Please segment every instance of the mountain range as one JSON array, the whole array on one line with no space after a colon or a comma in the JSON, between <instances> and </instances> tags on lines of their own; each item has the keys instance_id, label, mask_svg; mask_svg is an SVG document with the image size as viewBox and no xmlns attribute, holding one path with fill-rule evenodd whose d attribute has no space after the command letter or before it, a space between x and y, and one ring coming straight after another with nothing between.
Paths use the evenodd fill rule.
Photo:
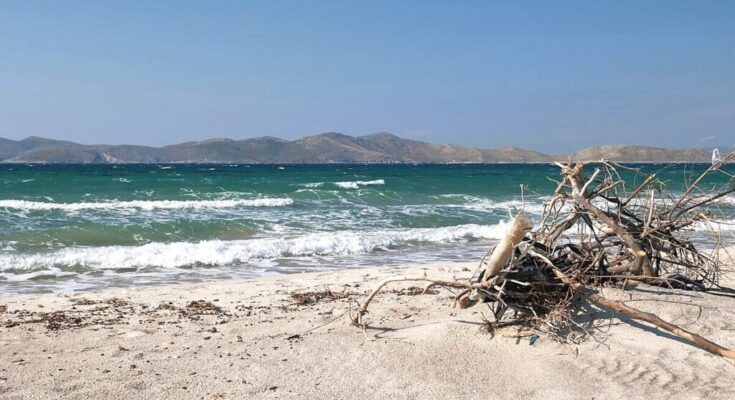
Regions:
<instances>
[{"instance_id":1,"label":"mountain range","mask_svg":"<svg viewBox=\"0 0 735 400\"><path fill-rule=\"evenodd\" d=\"M85 145L67 141L55 140L34 136L18 141L0 138L0 162L5 163L486 163L541 162L571 159L587 161L605 159L623 162L710 162L710 152L703 149L674 150L661 148L624 145L610 145L586 148L571 154L548 154L512 147L493 149L480 149L449 144L434 144L416 140L402 138L389 133L378 133L357 137L334 132L330 132L294 140L288 140L272 137L263 137L235 140L222 138L157 147L130 145Z\"/></svg>"}]
</instances>

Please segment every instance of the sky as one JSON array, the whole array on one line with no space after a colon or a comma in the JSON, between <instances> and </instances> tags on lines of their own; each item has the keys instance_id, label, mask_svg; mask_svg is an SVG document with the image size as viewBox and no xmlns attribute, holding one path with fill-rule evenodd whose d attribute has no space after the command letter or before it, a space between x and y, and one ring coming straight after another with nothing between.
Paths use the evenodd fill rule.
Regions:
<instances>
[{"instance_id":1,"label":"sky","mask_svg":"<svg viewBox=\"0 0 735 400\"><path fill-rule=\"evenodd\" d=\"M268 135L291 139L331 131L355 135L386 132L420 140L486 148L516 146L547 152L563 152L600 144L630 144L677 148L735 144L735 1L411 1L93 1L4 1L0 1L0 137L19 139L32 135L87 143L160 145L219 137L239 139Z\"/></svg>"}]
</instances>

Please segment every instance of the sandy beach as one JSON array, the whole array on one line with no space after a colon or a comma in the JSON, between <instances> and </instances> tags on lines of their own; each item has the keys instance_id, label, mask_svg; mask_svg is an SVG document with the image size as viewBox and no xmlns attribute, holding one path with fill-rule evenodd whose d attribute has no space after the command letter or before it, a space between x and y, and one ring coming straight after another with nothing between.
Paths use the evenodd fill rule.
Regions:
<instances>
[{"instance_id":1,"label":"sandy beach","mask_svg":"<svg viewBox=\"0 0 735 400\"><path fill-rule=\"evenodd\" d=\"M371 268L277 276L245 280L29 296L0 299L7 309L0 317L0 397L11 399L81 398L133 399L154 398L218 399L223 398L446 398L523 398L594 399L631 398L661 399L688 398L726 399L735 397L735 365L654 328L595 308L583 323L589 333L575 342L559 343L542 334L532 346L528 337L516 338L512 328L488 334L481 320L490 313L484 305L464 310L452 308L452 294L443 288L422 296L409 284L398 284L376 298L367 319L372 327L365 332L349 324L347 314L374 284L389 276L416 276L467 277L475 263ZM728 347L735 347L735 297L641 286L625 291L604 288L604 295L660 316Z\"/></svg>"},{"instance_id":2,"label":"sandy beach","mask_svg":"<svg viewBox=\"0 0 735 400\"><path fill-rule=\"evenodd\" d=\"M735 1L686 2L294 1L8 1L0 5L0 400L332 399L501 400L735 400L735 9Z\"/></svg>"}]
</instances>

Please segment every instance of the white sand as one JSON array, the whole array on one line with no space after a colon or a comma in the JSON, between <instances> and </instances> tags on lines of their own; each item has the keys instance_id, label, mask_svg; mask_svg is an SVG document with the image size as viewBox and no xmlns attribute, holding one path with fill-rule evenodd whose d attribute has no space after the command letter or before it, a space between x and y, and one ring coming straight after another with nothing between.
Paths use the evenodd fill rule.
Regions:
<instances>
[{"instance_id":1,"label":"white sand","mask_svg":"<svg viewBox=\"0 0 735 400\"><path fill-rule=\"evenodd\" d=\"M0 397L13 399L80 398L134 399L193 398L405 399L520 399L611 399L615 398L678 399L735 399L735 364L687 344L664 332L636 321L621 320L602 310L593 310L592 336L578 344L559 344L542 335L532 347L527 340L488 335L482 331L481 314L490 315L485 305L466 310L451 309L451 294L443 289L436 294L416 296L387 293L378 296L367 318L374 328L365 334L340 316L379 279L400 274L466 277L475 264L359 269L213 283L122 289L67 295L40 295L0 300L9 310L0 316ZM728 347L735 347L735 297L643 287L630 290L604 289L604 295L653 313ZM57 310L82 318L80 324L98 321L86 327L50 330L45 322L6 326L24 320ZM336 292L345 290L361 296L297 307L290 292L322 290L327 287ZM193 300L211 301L229 315L186 316L180 313ZM96 302L119 297L128 305L91 304L74 306L73 300L83 297ZM161 303L170 301L176 310L154 310Z\"/></svg>"}]
</instances>

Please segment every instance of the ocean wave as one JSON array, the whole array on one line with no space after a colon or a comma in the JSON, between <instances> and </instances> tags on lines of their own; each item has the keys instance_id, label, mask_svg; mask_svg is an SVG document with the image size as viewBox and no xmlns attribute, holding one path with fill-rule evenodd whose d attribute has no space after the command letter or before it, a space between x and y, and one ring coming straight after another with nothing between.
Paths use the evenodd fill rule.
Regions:
<instances>
[{"instance_id":1,"label":"ocean wave","mask_svg":"<svg viewBox=\"0 0 735 400\"><path fill-rule=\"evenodd\" d=\"M175 268L202 265L236 265L250 261L288 257L333 256L362 254L424 243L436 244L486 239L498 239L503 236L508 225L505 221L495 225L481 225L471 224L437 228L419 228L399 230L377 230L370 232L354 231L311 234L288 238L269 238L229 241L215 240L196 242L153 243L136 246L74 247L61 249L50 253L22 254L7 254L0 256L0 271L35 270L52 270L67 267L97 269L122 269L152 267Z\"/></svg>"},{"instance_id":2,"label":"ocean wave","mask_svg":"<svg viewBox=\"0 0 735 400\"><path fill-rule=\"evenodd\" d=\"M378 180L362 181L348 181L332 182L329 184L345 189L358 189L363 186L378 185L385 185L385 179L376 179ZM301 186L312 189L324 187L328 182L312 182L308 183L300 184Z\"/></svg>"},{"instance_id":3,"label":"ocean wave","mask_svg":"<svg viewBox=\"0 0 735 400\"><path fill-rule=\"evenodd\" d=\"M499 202L495 202L488 200L483 200L481 201L473 202L459 206L463 208L480 211L485 210L498 210L498 209L518 211L523 210L528 213L535 214L540 214L543 210L543 203L531 201L511 200Z\"/></svg>"},{"instance_id":4,"label":"ocean wave","mask_svg":"<svg viewBox=\"0 0 735 400\"><path fill-rule=\"evenodd\" d=\"M735 219L715 219L708 222L699 221L691 225L689 228L697 232L718 232L735 231Z\"/></svg>"},{"instance_id":5,"label":"ocean wave","mask_svg":"<svg viewBox=\"0 0 735 400\"><path fill-rule=\"evenodd\" d=\"M166 209L191 209L214 208L255 207L275 207L293 205L293 199L287 198L262 198L258 199L234 199L212 200L144 200L122 201L96 202L62 203L41 202L22 200L0 200L0 208L22 210L26 211L49 210L75 211L90 210L139 209L143 210Z\"/></svg>"},{"instance_id":6,"label":"ocean wave","mask_svg":"<svg viewBox=\"0 0 735 400\"><path fill-rule=\"evenodd\" d=\"M522 210L530 214L540 214L543 210L543 202L547 198L530 198L525 200L515 199L503 201L495 201L487 198L469 195L459 194L444 194L437 197L448 198L459 198L465 201L458 204L442 204L437 206L441 207L461 209L476 211L486 211L511 210L515 212Z\"/></svg>"},{"instance_id":7,"label":"ocean wave","mask_svg":"<svg viewBox=\"0 0 735 400\"><path fill-rule=\"evenodd\" d=\"M378 180L364 181L354 181L334 182L335 185L342 188L351 189L357 189L362 186L377 185L384 185L385 183L384 179L376 179Z\"/></svg>"}]
</instances>

